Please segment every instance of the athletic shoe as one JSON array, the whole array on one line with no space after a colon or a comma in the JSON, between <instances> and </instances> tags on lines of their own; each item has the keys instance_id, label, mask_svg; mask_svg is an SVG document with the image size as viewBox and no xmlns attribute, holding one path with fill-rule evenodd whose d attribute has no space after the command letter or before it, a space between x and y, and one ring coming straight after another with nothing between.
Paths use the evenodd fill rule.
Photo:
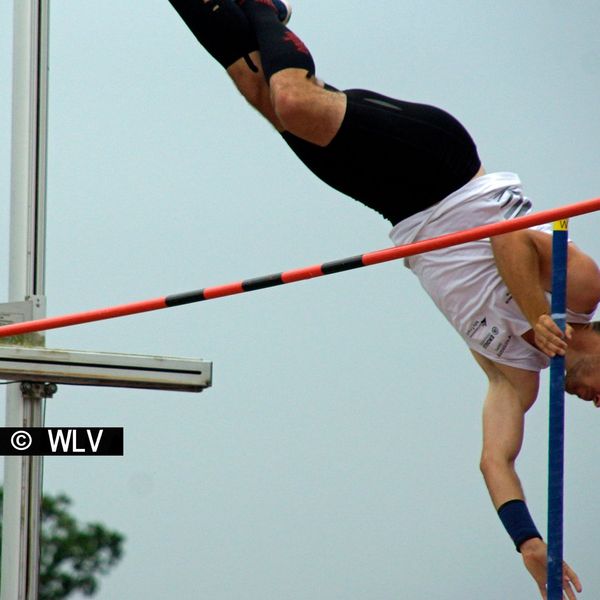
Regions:
<instances>
[{"instance_id":1,"label":"athletic shoe","mask_svg":"<svg viewBox=\"0 0 600 600\"><path fill-rule=\"evenodd\" d=\"M256 0L259 2L265 4L270 4L275 10L281 23L285 26L289 21L292 14L292 9L289 0ZM238 5L242 5L245 0L235 0Z\"/></svg>"},{"instance_id":2,"label":"athletic shoe","mask_svg":"<svg viewBox=\"0 0 600 600\"><path fill-rule=\"evenodd\" d=\"M277 9L278 17L282 24L285 25L289 22L292 14L292 8L289 0L271 0Z\"/></svg>"}]
</instances>

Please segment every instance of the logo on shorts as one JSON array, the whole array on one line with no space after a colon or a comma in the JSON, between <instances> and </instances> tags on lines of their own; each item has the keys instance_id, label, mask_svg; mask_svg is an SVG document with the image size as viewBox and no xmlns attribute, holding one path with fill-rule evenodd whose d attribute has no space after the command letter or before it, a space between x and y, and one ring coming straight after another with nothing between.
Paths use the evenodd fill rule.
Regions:
<instances>
[{"instance_id":1,"label":"logo on shorts","mask_svg":"<svg viewBox=\"0 0 600 600\"><path fill-rule=\"evenodd\" d=\"M478 331L483 328L487 328L487 320L485 317L481 320L474 320L468 330L466 334L468 338L473 338Z\"/></svg>"},{"instance_id":2,"label":"logo on shorts","mask_svg":"<svg viewBox=\"0 0 600 600\"><path fill-rule=\"evenodd\" d=\"M490 333L482 340L481 345L485 350L489 347L496 337L494 334Z\"/></svg>"},{"instance_id":3,"label":"logo on shorts","mask_svg":"<svg viewBox=\"0 0 600 600\"><path fill-rule=\"evenodd\" d=\"M501 357L504 353L510 342L512 338L512 336L508 336L505 340L496 347L495 352L498 357Z\"/></svg>"}]
</instances>

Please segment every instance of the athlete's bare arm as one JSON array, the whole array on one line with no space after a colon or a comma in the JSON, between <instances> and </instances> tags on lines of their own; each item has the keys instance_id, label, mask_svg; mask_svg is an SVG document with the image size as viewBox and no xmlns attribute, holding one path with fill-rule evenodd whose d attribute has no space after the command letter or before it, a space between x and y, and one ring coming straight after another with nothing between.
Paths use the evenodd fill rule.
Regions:
<instances>
[{"instance_id":1,"label":"athlete's bare arm","mask_svg":"<svg viewBox=\"0 0 600 600\"><path fill-rule=\"evenodd\" d=\"M549 356L565 353L571 333L569 326L565 337L551 318L549 305L544 292L551 291L552 261L552 237L546 233L532 230L523 230L494 237L491 241L497 267L501 276L518 305L532 327L532 339L526 338ZM567 305L571 311L582 313L590 313L595 309L600 298L600 272L596 263L573 244L568 245Z\"/></svg>"},{"instance_id":2,"label":"athlete's bare arm","mask_svg":"<svg viewBox=\"0 0 600 600\"><path fill-rule=\"evenodd\" d=\"M525 414L536 400L539 384L539 373L515 368L495 363L475 352L471 352L488 377L489 386L483 409L483 445L480 466L495 509L512 500L525 500L523 489L515 468L515 462L523 443ZM547 546L540 538L532 538L521 544L520 550L525 566L534 579L543 598L546 598L547 564ZM575 572L565 563L564 568L564 591L568 600L575 600L574 590L581 591L581 584Z\"/></svg>"},{"instance_id":3,"label":"athlete's bare arm","mask_svg":"<svg viewBox=\"0 0 600 600\"><path fill-rule=\"evenodd\" d=\"M471 352L488 377L489 386L483 409L483 445L480 466L493 503L496 509L506 502L513 499L524 499L524 493L515 469L515 461L520 451L523 439L525 414L535 401L537 396L539 381L539 373L497 364L476 352Z\"/></svg>"}]
</instances>

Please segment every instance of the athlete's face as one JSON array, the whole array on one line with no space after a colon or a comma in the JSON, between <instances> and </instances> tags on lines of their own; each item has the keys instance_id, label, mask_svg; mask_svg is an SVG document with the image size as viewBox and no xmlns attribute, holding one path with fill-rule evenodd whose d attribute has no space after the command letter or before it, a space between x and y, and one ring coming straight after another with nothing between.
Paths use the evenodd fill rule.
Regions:
<instances>
[{"instance_id":1,"label":"athlete's face","mask_svg":"<svg viewBox=\"0 0 600 600\"><path fill-rule=\"evenodd\" d=\"M567 371L565 386L567 393L575 395L584 400L593 402L596 407L600 408L600 355L591 355L577 362L571 369Z\"/></svg>"}]
</instances>

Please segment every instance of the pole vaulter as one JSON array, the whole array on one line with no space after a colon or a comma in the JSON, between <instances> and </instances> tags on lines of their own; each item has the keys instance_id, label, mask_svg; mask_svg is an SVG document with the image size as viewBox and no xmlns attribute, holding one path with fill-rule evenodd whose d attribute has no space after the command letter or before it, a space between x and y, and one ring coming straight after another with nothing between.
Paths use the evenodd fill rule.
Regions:
<instances>
[{"instance_id":1,"label":"pole vaulter","mask_svg":"<svg viewBox=\"0 0 600 600\"><path fill-rule=\"evenodd\" d=\"M600 197L569 205L547 210L509 220L481 226L405 245L393 247L320 264L259 277L222 285L99 309L0 326L0 338L64 327L173 307L272 287L386 262L452 246L466 243L600 210Z\"/></svg>"}]
</instances>

